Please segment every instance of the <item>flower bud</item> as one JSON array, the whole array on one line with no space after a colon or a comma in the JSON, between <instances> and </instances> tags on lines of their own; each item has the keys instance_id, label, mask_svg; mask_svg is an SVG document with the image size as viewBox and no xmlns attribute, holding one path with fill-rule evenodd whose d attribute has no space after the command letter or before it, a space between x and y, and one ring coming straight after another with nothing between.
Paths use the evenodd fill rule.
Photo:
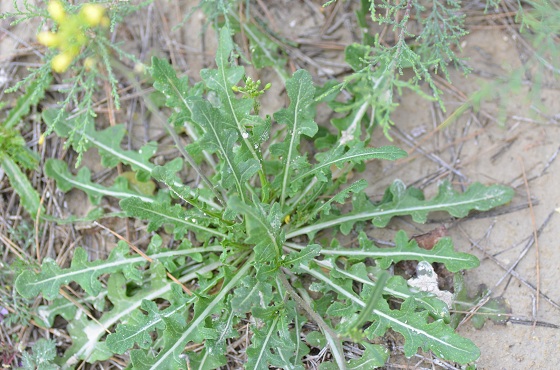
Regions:
<instances>
[{"instance_id":1,"label":"flower bud","mask_svg":"<svg viewBox=\"0 0 560 370\"><path fill-rule=\"evenodd\" d=\"M46 31L42 32L41 32L37 35L37 39L39 43L45 46L50 47L55 47L59 45L60 43L59 37L54 33Z\"/></svg>"},{"instance_id":2,"label":"flower bud","mask_svg":"<svg viewBox=\"0 0 560 370\"><path fill-rule=\"evenodd\" d=\"M47 9L52 19L56 21L58 23L62 23L66 17L66 13L63 6L61 2L57 0L51 0L48 5Z\"/></svg>"},{"instance_id":3,"label":"flower bud","mask_svg":"<svg viewBox=\"0 0 560 370\"><path fill-rule=\"evenodd\" d=\"M88 26L92 27L100 25L102 22L104 17L105 9L104 7L98 4L93 4L89 3L82 6L80 13L81 17Z\"/></svg>"},{"instance_id":4,"label":"flower bud","mask_svg":"<svg viewBox=\"0 0 560 370\"><path fill-rule=\"evenodd\" d=\"M58 73L62 73L66 71L71 64L74 58L73 54L69 52L64 52L62 53L57 55L52 59L51 64L53 70Z\"/></svg>"}]
</instances>

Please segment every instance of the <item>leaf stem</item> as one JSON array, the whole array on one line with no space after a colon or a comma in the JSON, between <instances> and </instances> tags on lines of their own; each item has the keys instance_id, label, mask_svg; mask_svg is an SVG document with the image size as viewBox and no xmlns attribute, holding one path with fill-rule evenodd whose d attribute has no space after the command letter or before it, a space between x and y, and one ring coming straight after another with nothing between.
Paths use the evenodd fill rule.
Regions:
<instances>
[{"instance_id":1,"label":"leaf stem","mask_svg":"<svg viewBox=\"0 0 560 370\"><path fill-rule=\"evenodd\" d=\"M324 321L322 317L313 310L306 301L302 299L288 281L283 271L279 271L278 278L287 291L301 308L308 314L311 319L315 321L326 335L331 338L332 342L330 342L332 348L333 354L336 359L339 369L344 370L346 369L346 364L344 358L342 345L336 332ZM338 353L338 356L335 354Z\"/></svg>"},{"instance_id":2,"label":"leaf stem","mask_svg":"<svg viewBox=\"0 0 560 370\"><path fill-rule=\"evenodd\" d=\"M355 322L348 331L351 333L354 330L360 330L361 328L368 320L371 316L371 314L380 298L389 277L388 271L381 271L378 276L373 294L371 295L369 300L365 308L361 312Z\"/></svg>"}]
</instances>

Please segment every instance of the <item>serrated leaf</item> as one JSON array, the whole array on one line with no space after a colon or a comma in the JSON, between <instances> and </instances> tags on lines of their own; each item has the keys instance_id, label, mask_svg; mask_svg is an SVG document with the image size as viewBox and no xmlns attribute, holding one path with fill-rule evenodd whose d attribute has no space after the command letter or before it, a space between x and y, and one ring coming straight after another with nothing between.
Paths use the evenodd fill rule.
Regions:
<instances>
[{"instance_id":1,"label":"serrated leaf","mask_svg":"<svg viewBox=\"0 0 560 370\"><path fill-rule=\"evenodd\" d=\"M234 310L240 313L246 313L250 312L252 307L259 306L267 306L273 297L271 284L265 281L260 281L250 276L248 276L242 280L240 286L235 289L231 302L231 304Z\"/></svg>"},{"instance_id":2,"label":"serrated leaf","mask_svg":"<svg viewBox=\"0 0 560 370\"><path fill-rule=\"evenodd\" d=\"M220 29L219 37L219 44L215 59L217 67L217 70L202 69L200 74L209 89L213 90L217 95L220 101L221 124L229 129L235 130L237 135L241 140L240 151L256 162L262 173L262 160L258 151L260 143L268 137L268 133L265 133L261 130L247 130L244 124L249 124L260 118L250 116L254 103L253 99L237 99L232 89L233 86L237 85L246 72L242 66L234 66L230 61L234 48L233 42L227 26Z\"/></svg>"},{"instance_id":3,"label":"serrated leaf","mask_svg":"<svg viewBox=\"0 0 560 370\"><path fill-rule=\"evenodd\" d=\"M171 125L175 127L184 127L187 134L192 142L187 148L190 154L196 158L200 156L194 153L200 149L200 145L198 141L201 135L201 130L199 126L193 124L192 117L192 102L188 97L201 96L202 89L192 88L189 86L188 75L181 78L177 77L176 72L172 66L164 59L153 57L150 72L154 80L154 88L162 93L166 98L165 105L175 110L168 120ZM214 159L206 152L204 155L209 164L215 165ZM200 150L199 154L204 154Z\"/></svg>"},{"instance_id":4,"label":"serrated leaf","mask_svg":"<svg viewBox=\"0 0 560 370\"><path fill-rule=\"evenodd\" d=\"M107 334L107 329L122 320L126 320L131 313L138 308L144 299L152 300L157 298L170 299L171 286L176 284L168 281L165 270L161 264L155 263L150 268L147 283L143 285L143 289L136 291L134 295L126 291L127 278L122 273L112 273L107 284L107 296L112 304L112 309L104 314L96 320L89 320L86 315L80 314L69 324L68 330L72 338L72 345L65 350L64 357L56 359L65 369L76 366L81 359L92 363L110 358L114 353L101 338Z\"/></svg>"},{"instance_id":5,"label":"serrated leaf","mask_svg":"<svg viewBox=\"0 0 560 370\"><path fill-rule=\"evenodd\" d=\"M385 227L392 217L399 215L411 215L413 220L420 223L426 222L428 214L435 211L447 211L451 216L461 218L467 216L471 210L485 211L509 202L512 198L514 194L513 189L505 186L497 185L486 186L479 183L474 183L463 193L459 193L453 190L450 182L445 181L439 186L438 193L435 197L430 200L421 200L414 196L411 196L403 183L397 180L390 186L389 191L388 202L384 203L379 206L381 212L372 219L373 224L377 227Z\"/></svg>"},{"instance_id":6,"label":"serrated leaf","mask_svg":"<svg viewBox=\"0 0 560 370\"><path fill-rule=\"evenodd\" d=\"M255 159L251 157L251 153L243 146L237 146L238 133L236 129L229 128L224 124L225 120L219 110L211 106L209 102L198 99L193 103L192 119L202 127L205 133L201 139L200 144L210 153L217 152L223 162L221 166L221 180L222 186L230 192L234 190L243 198L245 193L244 184L259 170L259 162Z\"/></svg>"},{"instance_id":7,"label":"serrated leaf","mask_svg":"<svg viewBox=\"0 0 560 370\"><path fill-rule=\"evenodd\" d=\"M399 180L395 180L386 193L381 203L374 205L359 201L359 209L342 216L326 218L322 221L315 224L292 231L286 235L288 239L301 235L315 233L320 230L326 229L339 225L344 225L343 229L347 234L356 222L361 221L371 220L375 227L385 227L393 217L398 216L411 215L415 222L425 223L430 212L445 211L455 217L464 217L472 210L484 211L508 203L515 194L511 188L500 185L485 186L479 183L474 183L463 193L459 193L453 190L449 182L445 181L440 185L438 193L433 199L425 200L419 196L418 190L414 188L407 189L403 182Z\"/></svg>"},{"instance_id":8,"label":"serrated leaf","mask_svg":"<svg viewBox=\"0 0 560 370\"><path fill-rule=\"evenodd\" d=\"M387 146L376 148L363 148L363 142L351 147L348 151L344 152L344 145L337 145L334 149L324 153L317 154L316 157L318 163L308 170L298 174L292 181L298 181L307 177L323 172L330 172L332 166L336 166L341 169L345 163L361 163L368 160L374 159L395 160L406 157L407 153L402 149L392 146Z\"/></svg>"},{"instance_id":9,"label":"serrated leaf","mask_svg":"<svg viewBox=\"0 0 560 370\"><path fill-rule=\"evenodd\" d=\"M187 210L178 204L171 205L167 202L147 202L137 197L131 197L122 200L120 203L121 208L126 212L128 216L150 221L148 232L156 230L165 224L174 225L173 233L179 238L189 231L193 231L200 240L206 240L210 237L215 236L225 240L229 236L212 227L212 223L214 219L201 213L196 210Z\"/></svg>"},{"instance_id":10,"label":"serrated leaf","mask_svg":"<svg viewBox=\"0 0 560 370\"><path fill-rule=\"evenodd\" d=\"M154 201L153 197L143 195L128 189L128 183L124 178L116 181L114 185L109 188L102 186L91 181L91 171L86 167L82 167L75 176L71 174L66 163L64 161L53 159L48 159L45 163L44 171L47 176L56 180L58 189L64 192L66 192L74 188L84 191L88 196L93 205L97 205L103 196L109 196L122 199L137 197L146 202L150 203Z\"/></svg>"},{"instance_id":11,"label":"serrated leaf","mask_svg":"<svg viewBox=\"0 0 560 370\"><path fill-rule=\"evenodd\" d=\"M171 302L175 302L176 291L177 284L168 280L162 264L154 263L150 266L149 274L141 288L132 294L126 290L128 279L119 273L112 273L107 284L108 298L112 304L112 309L96 320L88 320L86 315L81 314L76 317L69 327L72 337L72 346L65 351L64 357L60 359L59 363L64 364L66 369L77 365L78 360L86 360L90 362L106 359L112 355L106 343L99 340L106 335L108 328L121 321L127 322L132 312L139 309L143 300L163 299ZM179 278L182 283L201 277L197 274L203 274L216 269L220 266L221 262L213 262L206 265L198 264L191 266L188 273Z\"/></svg>"},{"instance_id":12,"label":"serrated leaf","mask_svg":"<svg viewBox=\"0 0 560 370\"><path fill-rule=\"evenodd\" d=\"M282 256L283 264L285 266L289 266L293 268L297 269L299 264L307 264L308 262L319 254L321 250L321 246L317 244L308 244L305 248L298 252L293 252L287 255Z\"/></svg>"},{"instance_id":13,"label":"serrated leaf","mask_svg":"<svg viewBox=\"0 0 560 370\"><path fill-rule=\"evenodd\" d=\"M155 303L144 299L141 306L142 310L148 313L145 315L136 310L131 316L127 318L126 323L118 326L116 331L108 336L106 342L111 349L115 353L121 354L133 347L136 342L141 349L146 349L152 347L152 340L151 333L157 329L162 330L167 328L167 320L175 315L180 316L184 315L184 311L186 310L188 301L177 305L177 304L160 311Z\"/></svg>"},{"instance_id":14,"label":"serrated leaf","mask_svg":"<svg viewBox=\"0 0 560 370\"><path fill-rule=\"evenodd\" d=\"M199 353L193 353L189 355L190 363L191 370L199 369L197 370L216 369L227 364L226 350L227 346L226 339L235 338L238 336L238 332L233 327L236 314L234 310L230 309L230 312L223 312L225 313L211 324L215 324L213 328L220 335L215 338L206 340L203 351Z\"/></svg>"},{"instance_id":15,"label":"serrated leaf","mask_svg":"<svg viewBox=\"0 0 560 370\"><path fill-rule=\"evenodd\" d=\"M273 349L276 343L272 343L272 339L274 336L277 329L276 326L280 317L276 317L271 323L269 323L261 329L255 328L253 330L252 345L246 349L248 360L245 368L253 370L269 370L269 364L273 359L272 349ZM282 345L286 345L286 343L281 343Z\"/></svg>"},{"instance_id":16,"label":"serrated leaf","mask_svg":"<svg viewBox=\"0 0 560 370\"><path fill-rule=\"evenodd\" d=\"M361 259L370 258L375 259L378 266L383 269L387 269L391 264L406 260L413 260L443 263L450 272L456 272L465 269L473 268L479 266L479 260L474 256L469 254L454 251L452 242L450 238L441 238L432 250L420 248L414 239L409 240L405 232L401 230L395 235L395 247L387 248L377 248L365 233L360 233L359 239L360 249L351 249L347 248L335 250L327 249L323 248L320 254L332 256L343 256L350 259L357 258Z\"/></svg>"},{"instance_id":17,"label":"serrated leaf","mask_svg":"<svg viewBox=\"0 0 560 370\"><path fill-rule=\"evenodd\" d=\"M150 73L154 80L154 88L162 93L166 98L165 104L169 107L176 108L179 115L176 119L176 123L183 123L190 120L191 109L191 105L187 99L192 95L188 93L190 89L188 75L181 78L177 77L175 69L169 64L167 60L160 58L152 57L152 64L150 68Z\"/></svg>"},{"instance_id":18,"label":"serrated leaf","mask_svg":"<svg viewBox=\"0 0 560 370\"><path fill-rule=\"evenodd\" d=\"M102 158L102 164L109 166L114 166L119 162L125 164L130 165L132 169L141 173L151 174L155 166L149 160L153 154L155 149L155 144L149 144L140 150L136 151L131 151L120 149L120 142L125 133L125 129L123 125L116 125L99 132L94 130L93 123L87 124L85 128L77 130L71 142L72 145L78 145L80 137L84 137L84 142L85 148L93 147L97 148ZM47 124L56 123L54 128L57 134L62 137L67 137L75 127L75 118L71 119L64 115L63 118L55 122L58 111L54 110L45 110L43 113L43 118ZM211 198L200 196L199 199L205 203L216 209L221 209ZM164 166L165 167L177 165L172 161ZM177 183L180 187L183 184Z\"/></svg>"},{"instance_id":19,"label":"serrated leaf","mask_svg":"<svg viewBox=\"0 0 560 370\"><path fill-rule=\"evenodd\" d=\"M75 250L73 259L70 267L65 269L60 268L52 259L46 257L39 272L35 272L28 270L24 271L17 277L14 285L19 294L26 298L32 298L42 293L45 299L53 299L57 297L60 286L72 282L76 282L90 295L97 296L103 287L97 278L103 274L121 272L131 281L139 281L137 268L147 262L146 257L135 255L130 255L128 245L120 241L106 260L97 260L89 262L86 251L80 247ZM174 255L178 257L204 251L217 251L211 248L194 248L190 250L182 250L166 251L149 255L149 259L156 260Z\"/></svg>"},{"instance_id":20,"label":"serrated leaf","mask_svg":"<svg viewBox=\"0 0 560 370\"><path fill-rule=\"evenodd\" d=\"M208 88L216 92L222 104L224 113L226 120L225 124L235 129L241 129L240 122L249 115L253 105L252 99L236 99L231 87L238 84L246 72L242 66L235 66L230 63L230 57L234 49L233 41L226 26L220 29L219 40L219 46L215 58L217 69L213 70L205 69L200 73Z\"/></svg>"},{"instance_id":21,"label":"serrated leaf","mask_svg":"<svg viewBox=\"0 0 560 370\"><path fill-rule=\"evenodd\" d=\"M32 298L42 293L45 299L53 299L57 297L61 285L66 284L73 281L78 283L87 293L93 296L97 296L103 287L101 283L97 278L103 274L108 273L136 269L139 265L143 264L147 261L140 256L132 257L128 256L129 248L125 243L120 243L117 247L112 250L107 260L96 260L89 263L87 252L80 247L75 250L70 268L62 269L50 258L45 259L38 274L28 270L21 273L17 278L14 285L20 295L26 298Z\"/></svg>"},{"instance_id":22,"label":"serrated leaf","mask_svg":"<svg viewBox=\"0 0 560 370\"><path fill-rule=\"evenodd\" d=\"M309 212L308 218L311 219L322 212L326 215L330 214L331 204L335 202L340 204L344 204L345 200L353 193L359 193L366 188L367 188L368 184L366 180L361 179L345 187L345 188L322 204L318 204L315 209Z\"/></svg>"},{"instance_id":23,"label":"serrated leaf","mask_svg":"<svg viewBox=\"0 0 560 370\"><path fill-rule=\"evenodd\" d=\"M407 284L406 280L396 275L389 278L383 290L383 294L392 297L404 300L409 299L414 299L418 308L427 310L432 317L436 319L442 319L446 322L449 322L450 318L449 308L444 302L436 298L432 294L425 292L412 292ZM375 283L369 278L367 268L364 263L359 263L353 264L350 268L346 270L339 268L330 261L325 260L316 262L322 267L331 270L330 276L334 279L350 279L354 282L375 287Z\"/></svg>"},{"instance_id":24,"label":"serrated leaf","mask_svg":"<svg viewBox=\"0 0 560 370\"><path fill-rule=\"evenodd\" d=\"M167 325L164 335L164 342L162 348L154 358L152 351L146 352L139 350L131 351L132 369L143 369L158 370L175 369L185 362L180 356L187 342L197 335L207 317L216 311L216 309L223 305L223 301L225 297L239 282L247 273L250 268L253 261L250 257L246 262L223 286L219 293L200 303L192 320L188 323L186 327L178 330L171 325Z\"/></svg>"},{"instance_id":25,"label":"serrated leaf","mask_svg":"<svg viewBox=\"0 0 560 370\"><path fill-rule=\"evenodd\" d=\"M307 352L307 348L301 341L295 330L290 330L292 325L300 327L301 323L298 319L294 301L286 301L277 305L265 307L255 307L252 311L254 316L261 324L252 327L254 335L251 339L251 344L247 349L248 359L245 369L268 369L270 364L276 368L295 370L304 370L299 360Z\"/></svg>"},{"instance_id":26,"label":"serrated leaf","mask_svg":"<svg viewBox=\"0 0 560 370\"><path fill-rule=\"evenodd\" d=\"M196 199L196 195L194 194L192 190L189 186L180 184L175 174L164 167L160 166L155 166L152 172L152 175L155 180L162 182L171 188L172 191L180 198L185 201L189 202L194 199Z\"/></svg>"},{"instance_id":27,"label":"serrated leaf","mask_svg":"<svg viewBox=\"0 0 560 370\"><path fill-rule=\"evenodd\" d=\"M318 127L311 116L308 108L312 104L315 90L313 86L313 82L310 73L304 70L299 70L294 73L292 77L286 81L286 88L288 96L290 99L290 105L274 114L274 118L281 124L287 125L287 136L284 143L276 144L272 149L275 155L282 158L283 168L281 175L280 190L280 202L282 206L287 196L293 170L294 161L300 156L298 151L301 135L312 137L316 134Z\"/></svg>"},{"instance_id":28,"label":"serrated leaf","mask_svg":"<svg viewBox=\"0 0 560 370\"><path fill-rule=\"evenodd\" d=\"M87 124L82 128L75 129L79 126L76 121L79 117L71 118L64 112L61 119L55 121L56 117L61 113L57 110L51 109L43 112L43 120L49 125L55 122L54 129L57 134L62 137L68 137L72 146L77 146L83 137L84 150L93 147L97 148L101 157L103 166L108 167L114 167L120 162L131 166L134 171L143 171L150 173L153 166L149 161L157 149L155 143L136 151L123 150L119 147L126 132L126 127L122 124L111 126L101 131L95 131L93 120L88 120ZM75 135L70 135L74 130L76 130Z\"/></svg>"},{"instance_id":29,"label":"serrated leaf","mask_svg":"<svg viewBox=\"0 0 560 370\"><path fill-rule=\"evenodd\" d=\"M430 323L427 319L428 311L416 312L415 299L407 299L401 306L401 310L391 310L385 300L380 299L372 312L370 325L365 332L369 339L383 335L389 327L402 334L405 340L405 355L409 357L415 354L420 346L425 350L432 350L437 356L463 364L474 361L480 356L480 351L473 342L456 334L451 327L445 324L443 320L436 320ZM323 283L330 289L338 293L340 297L344 297L346 304L355 304L363 309L367 306L366 299L372 292L371 287L365 286L359 296L350 288L341 285L326 276L321 272L300 264L300 268L308 273ZM348 330L343 327L339 330ZM344 323L350 323L350 319Z\"/></svg>"},{"instance_id":30,"label":"serrated leaf","mask_svg":"<svg viewBox=\"0 0 560 370\"><path fill-rule=\"evenodd\" d=\"M22 363L20 369L29 370L56 370L60 368L51 362L56 358L56 342L53 340L48 340L44 338L40 338L32 347L33 353L23 352L22 357Z\"/></svg>"},{"instance_id":31,"label":"serrated leaf","mask_svg":"<svg viewBox=\"0 0 560 370\"><path fill-rule=\"evenodd\" d=\"M425 350L430 350L437 356L449 360L464 364L474 361L480 356L480 351L476 345L470 340L455 333L451 327L447 325L441 320L436 320L430 323L426 318L426 313L422 314L414 313L415 306L412 300L407 300L401 306L401 310L391 310L385 301L381 301L379 308L373 311L377 317L375 322L365 331L369 338L378 336L385 332L389 327L403 335L405 339L404 352L406 357L410 357L417 353L419 347Z\"/></svg>"},{"instance_id":32,"label":"serrated leaf","mask_svg":"<svg viewBox=\"0 0 560 370\"><path fill-rule=\"evenodd\" d=\"M279 204L276 203L271 206L262 203L257 199L253 199L253 205L251 206L246 204L237 197L232 197L228 205L231 209L245 217L246 228L248 236L245 241L250 244L254 244L255 260L260 264L269 264L272 266L276 266L280 257L282 245L284 241L284 234L281 226L282 224Z\"/></svg>"},{"instance_id":33,"label":"serrated leaf","mask_svg":"<svg viewBox=\"0 0 560 370\"><path fill-rule=\"evenodd\" d=\"M24 272L19 276L20 282L16 282L16 289L25 296L35 293L27 289L43 291L45 297L53 295L61 281L78 281L86 291L95 290L98 283L96 277L103 273L111 273L106 289L107 297L112 304L112 309L95 320L90 320L83 312L79 312L69 325L68 329L72 338L72 345L66 350L63 358L57 358L57 362L66 368L70 368L77 365L78 361L85 360L90 363L105 360L115 354L105 342L101 342L101 338L106 335L108 329L120 321L127 321L130 317L131 313L138 309L143 300L165 299L171 302L175 301L170 294L176 284L167 280L166 272L161 263L152 263L149 271L150 275L145 279L141 289L136 290L132 293L126 289L128 283L132 281L133 275L130 270L138 271L133 267L147 260L140 256L124 256L124 250L129 248L122 242L115 249L106 261L101 260L81 263L73 262L71 268L67 269L58 268L56 276L49 278L48 274L49 268L38 273ZM212 271L220 266L222 262L212 262L205 265L197 264L190 267L190 271L179 279L184 282L197 278L202 274ZM155 260L173 255L189 254L199 251L175 250L150 255L149 257ZM93 281L85 284L81 281L89 278ZM78 256L79 261L83 261L85 257ZM85 266L82 270L78 270L80 264ZM44 264L54 264L47 260Z\"/></svg>"},{"instance_id":34,"label":"serrated leaf","mask_svg":"<svg viewBox=\"0 0 560 370\"><path fill-rule=\"evenodd\" d=\"M180 180L169 168L169 166L165 167L161 166L157 166L152 170L152 175L154 179L163 183L168 186L171 192L182 200L196 208L203 213L210 215L217 221L221 219L221 213L211 209L208 205L200 201L199 200L203 193L208 199L212 197L211 191L207 189L191 189L189 186L181 184Z\"/></svg>"}]
</instances>

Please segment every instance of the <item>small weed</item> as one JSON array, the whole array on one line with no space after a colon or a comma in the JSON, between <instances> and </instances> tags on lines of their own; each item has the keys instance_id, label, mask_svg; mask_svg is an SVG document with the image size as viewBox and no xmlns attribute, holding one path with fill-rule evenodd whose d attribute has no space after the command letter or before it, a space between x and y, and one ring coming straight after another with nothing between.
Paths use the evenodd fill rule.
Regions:
<instances>
[{"instance_id":1,"label":"small weed","mask_svg":"<svg viewBox=\"0 0 560 370\"><path fill-rule=\"evenodd\" d=\"M148 161L156 149L133 152L119 148L125 127L117 126L98 132L87 126L80 133L90 145L98 148L105 164L123 163L169 187L152 196L136 194L124 181L107 188L91 183L89 172L84 168L74 177L63 162L48 159L45 173L56 179L59 189L80 188L95 202L106 195L122 198L120 205L127 216L149 221L148 232L167 224L177 240L190 231L200 246L185 244L183 249L170 251L161 247L161 239L154 235L149 251L150 269L143 271L147 259L131 254L124 242L105 260L87 261L84 250L76 249L71 268L62 269L46 258L39 273L28 271L21 273L15 283L19 293L29 298L41 293L48 299L57 299L60 286L75 281L93 298L107 289L113 308L94 321L81 318L75 344L67 350L61 363L72 359L101 360L130 350L132 365L142 368L180 367L182 348L190 342L206 342L204 351L187 355L192 366L206 369L224 365L227 339L237 337L235 328L248 314L254 319L252 345L247 350L249 368L300 366L310 347L302 339L302 326L307 319L317 323L339 368L354 366L345 360L342 341L353 340L369 348L364 354L378 358L377 367L385 363L386 349L366 343L391 328L405 335L407 355L413 355L419 346L453 361L467 363L479 357L475 344L454 334L453 329L445 324L449 319L447 305L426 293L412 293L397 275L377 286L378 275L394 262L411 258L444 263L451 272L478 266L476 257L454 251L449 239L440 242L432 251L423 250L399 232L394 249L378 249L362 232L357 249L342 248L334 238L329 245L318 244L314 236L329 229L348 234L358 222L369 221L382 228L396 215L412 215L415 221L424 222L429 212L443 210L459 218L473 209L486 210L509 201L513 192L506 187L474 184L463 194L457 193L445 182L435 198L425 201L417 191L396 180L379 204L371 203L362 192L368 185L362 180L341 188L354 165L373 159L396 160L406 154L396 147L367 148L357 135L340 134L330 149L318 152L313 160L300 152L302 139L311 144L319 126L313 121L315 89L309 74L301 69L285 82L290 105L274 114L273 121L256 116L252 97L237 98L234 92L245 73L243 67L231 63L233 44L227 29L222 29L215 68L201 71L202 82L194 87L179 77L166 61L154 58L150 70L156 88L167 97L166 104L175 111L169 123L186 122L198 139L183 153L191 166L199 166L189 155L202 149L218 158L214 172L204 174L209 187L187 188L177 173L183 165L179 159L160 167ZM197 277L197 294L185 294L177 283L164 277L186 262L193 256L191 272L178 278L183 287ZM297 276L312 275L316 281L310 288L332 303L320 308L301 291ZM144 287L133 295L124 295L121 284L125 278ZM75 122L67 117L54 124L55 131L62 137ZM389 308L387 300L391 296L403 301L400 311ZM104 340L105 328L118 321L123 322ZM352 201L352 210L344 212L335 204L344 204L347 199ZM155 299L166 299L171 306L158 310ZM111 275L106 288L96 279L103 274ZM270 141L272 129L281 130L281 140ZM133 306L138 308L133 320L125 319ZM351 287L353 281L363 286L357 294ZM57 113L46 111L43 116L47 122ZM376 267L365 265L366 259L377 260ZM210 95L219 98L211 103L203 97ZM334 179L331 170L336 167L341 173ZM365 322L377 324L362 329ZM148 338L157 332L157 342ZM437 339L444 331L446 341Z\"/></svg>"},{"instance_id":2,"label":"small weed","mask_svg":"<svg viewBox=\"0 0 560 370\"><path fill-rule=\"evenodd\" d=\"M403 277L389 273L393 263L410 260L442 263L452 273L479 266L476 256L456 251L450 238L442 238L431 250L423 249L403 231L397 231L393 248L378 248L364 231L368 225L382 229L397 216L410 216L414 222L425 223L430 212L445 212L457 218L505 204L513 198L513 189L498 185L471 184L464 192L456 192L450 183L443 180L435 196L427 200L422 192L395 179L377 203L368 199L366 180L351 181L352 174L372 160L396 161L407 154L395 146L370 147L373 130L379 126L389 136L391 114L397 106L392 95L405 87L441 103L440 93L432 78L435 70L447 75L450 64L468 70L454 51L464 33L459 1L433 2L428 6L415 1L369 3L363 0L356 14L364 39L345 48L345 58L353 72L342 81L316 87L310 73L302 68L289 75L282 50L290 44L272 34L256 20L246 21L233 9L234 3L200 4L212 14L220 37L213 68L200 70L200 82L193 84L173 68L166 59L154 57L148 67L110 40L108 31L138 6L109 2L74 4L53 0L46 10L24 3L24 9L5 16L45 19L38 40L49 48L42 66L10 90L14 92L27 85L1 127L0 163L29 213L35 216L41 207L38 194L20 168L34 170L40 160L27 146L15 126L40 102L54 77L64 73L65 98L55 106L41 109L47 135L52 131L79 154L96 148L104 168L127 167L108 187L94 182L87 166L73 173L64 160L46 159L43 172L64 192L74 189L84 191L95 206L104 198L119 198L120 209L111 215L145 221L152 239L144 252L122 238L107 258L90 260L85 249L76 247L69 268L46 257L38 268L19 268L14 285L21 298L33 299L40 295L49 302L32 312L35 324L51 328L57 316L67 319L71 343L58 358L52 341L37 341L31 354L24 354L24 368L72 368L126 354L130 369L215 369L228 364L228 347L247 334L246 369L303 369L312 350L329 347L320 369L350 369L383 367L390 353L375 341L390 329L403 335L405 356L412 356L420 349L433 352L438 357L470 367L481 353L473 342L455 333L448 304L429 292L413 288ZM140 91L137 76L118 59L131 61L149 76L166 107L160 107L146 94L142 102L158 118L168 110L172 112L162 124L182 156L156 165L157 142L148 142L139 150L122 149L127 128L120 123L99 130L91 99L102 84L108 86L115 109L120 109L119 81ZM270 116L260 114L261 98L272 85L251 79L239 59L252 62L255 68L273 67L282 79L290 103ZM391 46L366 28L372 20L393 30L396 38ZM328 129L315 122L320 102L339 114ZM244 32L251 44L252 55L243 55L231 37L235 31ZM357 358L347 358L344 345L352 343L362 350ZM413 35L407 26L413 16L420 21L421 31ZM81 295L69 302L65 289L70 283ZM358 239L351 247L343 246L342 238L351 233ZM200 182L187 186L186 170L193 171ZM91 221L104 216L98 208L85 218ZM164 235L172 235L179 245L163 244ZM469 307L468 297L462 289L460 306ZM408 81L400 76L407 67L414 72ZM430 87L429 95L421 91L421 80ZM530 17L524 23L529 27L537 27ZM191 141L183 145L183 132ZM349 99L339 99L342 90Z\"/></svg>"}]
</instances>

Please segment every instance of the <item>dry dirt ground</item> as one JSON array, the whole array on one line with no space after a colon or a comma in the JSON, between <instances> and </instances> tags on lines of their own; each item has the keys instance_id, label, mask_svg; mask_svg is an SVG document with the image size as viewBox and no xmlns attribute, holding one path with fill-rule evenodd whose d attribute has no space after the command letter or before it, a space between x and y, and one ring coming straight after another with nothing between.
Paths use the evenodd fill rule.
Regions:
<instances>
[{"instance_id":1,"label":"dry dirt ground","mask_svg":"<svg viewBox=\"0 0 560 370\"><path fill-rule=\"evenodd\" d=\"M368 191L372 198L381 196L386 186L395 178L424 189L427 195L434 194L439 180L449 178L459 187L477 181L487 184L500 183L514 187L516 195L511 204L483 217L472 217L460 222L440 218L425 225L413 224L406 218L393 221L385 233L390 234L391 230L404 229L411 235L425 233L444 223L458 250L474 253L481 261L481 267L465 274L467 285L474 293L479 284L488 285L493 297L505 297L511 308L511 317L506 325L497 325L488 321L482 330L476 330L467 322L460 327L461 334L473 340L481 349L482 354L477 364L479 369L493 370L534 369L557 369L560 365L560 268L560 246L557 233L560 228L560 215L554 211L560 206L560 162L557 158L560 148L560 93L558 81L549 76L539 93L540 102L546 109L535 109L527 97L534 87L528 72L519 92L502 95L501 99L486 100L478 110L467 109L460 118L442 129L438 126L487 82L494 82L524 64L531 52L514 28L483 17L479 22L471 24L470 34L463 39L463 55L475 72L466 78L457 71L451 70L452 85L438 79L444 92L447 112L410 92L404 93L394 114L394 144L409 151L410 157L395 164L371 163L364 175L372 185ZM199 68L211 65L215 44L213 32L199 33L206 19L197 12L180 31L173 31L188 5L182 2L156 2L118 30L147 61L150 55L168 55L175 65L187 72L196 80ZM276 22L275 26L286 38L299 42L301 48L289 50L290 68L307 67L314 71L318 81L344 70L342 48L354 39L352 12L339 8L339 22L329 38L318 36L325 22L336 25L320 7L320 2L306 0L291 8L288 1L264 2L255 7L261 13L265 7ZM32 34L19 28L10 28L4 21L0 30L0 71L14 82L25 70L13 63L19 60L15 50L25 48L24 42L32 42ZM272 111L285 102L280 83L274 84L275 73L264 71L258 78L273 81L273 88L262 98L263 111ZM407 359L398 356L398 347L387 368L432 368L430 362L419 356ZM86 196L71 191L65 199L69 209L84 212ZM103 171L93 154L84 160L94 171ZM390 144L380 132L371 142L375 146ZM4 178L0 186L6 199L8 183ZM137 131L140 141L144 131ZM92 240L90 234L82 240ZM9 36L8 30L19 37Z\"/></svg>"},{"instance_id":2,"label":"dry dirt ground","mask_svg":"<svg viewBox=\"0 0 560 370\"><path fill-rule=\"evenodd\" d=\"M411 154L414 159L401 166L389 176L398 176L408 183L415 182L422 186L430 179L449 176L450 171L443 169L440 162L422 153L434 154L465 177L454 175L453 180L459 183L477 181L484 183L501 183L514 187L516 195L509 207L520 206L518 211L480 219L468 219L456 225L446 224L457 248L477 255L481 261L481 267L466 273L467 284L474 292L479 284L488 285L494 297L504 297L511 306L512 316L507 325L496 325L488 321L482 330L477 330L467 324L459 329L462 334L472 339L481 349L482 354L477 364L480 369L553 369L560 365L560 336L557 328L560 322L559 260L560 256L557 232L560 226L560 215L555 212L560 203L560 191L558 187L560 162L555 159L560 149L560 129L556 114L560 111L560 97L557 82L551 81L551 88L544 88L541 95L542 102L550 111L536 119L525 97L531 87L524 87L521 93L509 96L504 101L507 117L501 126L494 120L500 107L494 102L487 102L479 113L468 112L456 123L426 140L421 138L431 134L440 121L429 106L410 93L405 96L394 117L396 125L403 133L412 137L416 131L427 132L415 139ZM463 54L470 58L469 63L480 75L491 70L506 71L519 63L519 50L510 34L502 30L478 30L465 37ZM467 96L477 91L483 79L473 75L467 78L453 75L454 86ZM410 234L418 233L416 226L400 221L395 226L409 229ZM448 106L451 111L460 102L448 96ZM397 143L403 148L409 145L397 139ZM422 226L423 231L430 230L433 226ZM428 185L427 192L434 186Z\"/></svg>"}]
</instances>

